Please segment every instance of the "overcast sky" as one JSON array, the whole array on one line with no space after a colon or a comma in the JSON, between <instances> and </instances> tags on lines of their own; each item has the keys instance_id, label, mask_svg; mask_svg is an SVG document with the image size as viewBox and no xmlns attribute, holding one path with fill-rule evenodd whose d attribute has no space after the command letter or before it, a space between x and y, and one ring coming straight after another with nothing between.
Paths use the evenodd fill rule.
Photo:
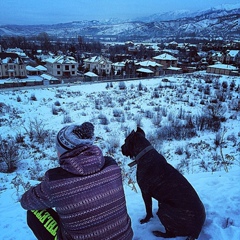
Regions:
<instances>
[{"instance_id":1,"label":"overcast sky","mask_svg":"<svg viewBox=\"0 0 240 240\"><path fill-rule=\"evenodd\" d=\"M239 0L55 0L57 1L49 0L0 0L0 25L9 24L50 24L68 22L82 20L100 20L112 18L127 19L131 19L142 16L147 16L152 14L175 10L202 10L223 4L234 4L239 3Z\"/></svg>"}]
</instances>

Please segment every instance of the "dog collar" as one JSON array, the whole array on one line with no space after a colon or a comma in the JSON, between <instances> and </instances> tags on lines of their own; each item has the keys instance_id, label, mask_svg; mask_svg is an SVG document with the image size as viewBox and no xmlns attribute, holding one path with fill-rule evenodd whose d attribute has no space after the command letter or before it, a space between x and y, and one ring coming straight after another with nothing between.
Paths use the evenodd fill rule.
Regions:
<instances>
[{"instance_id":1,"label":"dog collar","mask_svg":"<svg viewBox=\"0 0 240 240\"><path fill-rule=\"evenodd\" d=\"M150 145L144 149L136 156L134 161L128 164L129 167L131 167L135 165L136 165L140 158L141 158L148 152L153 149L155 148L151 145Z\"/></svg>"}]
</instances>

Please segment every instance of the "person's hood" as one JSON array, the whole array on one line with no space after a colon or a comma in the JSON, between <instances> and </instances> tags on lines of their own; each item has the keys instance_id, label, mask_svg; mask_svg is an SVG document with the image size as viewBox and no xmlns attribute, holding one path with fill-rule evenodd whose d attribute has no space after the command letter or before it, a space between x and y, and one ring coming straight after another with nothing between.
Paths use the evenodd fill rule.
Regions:
<instances>
[{"instance_id":1,"label":"person's hood","mask_svg":"<svg viewBox=\"0 0 240 240\"><path fill-rule=\"evenodd\" d=\"M84 146L79 146L67 152L60 156L59 162L61 167L67 171L77 175L89 175L97 172L101 170L105 163L105 160L103 156L102 152L97 146L93 145L82 145Z\"/></svg>"}]
</instances>

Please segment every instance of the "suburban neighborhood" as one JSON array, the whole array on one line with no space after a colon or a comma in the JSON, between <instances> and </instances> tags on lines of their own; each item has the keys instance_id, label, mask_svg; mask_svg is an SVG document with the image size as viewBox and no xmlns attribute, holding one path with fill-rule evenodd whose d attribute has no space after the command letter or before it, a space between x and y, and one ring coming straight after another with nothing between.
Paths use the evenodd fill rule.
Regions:
<instances>
[{"instance_id":1,"label":"suburban neighborhood","mask_svg":"<svg viewBox=\"0 0 240 240\"><path fill-rule=\"evenodd\" d=\"M97 81L114 80L146 78L176 74L181 74L190 73L198 71L204 71L210 74L219 74L235 76L239 76L240 56L240 42L236 41L204 43L192 44L194 43L180 43L173 41L166 43L135 43L131 40L124 43L118 43L110 42L98 43L98 49L93 52L88 51L84 51L84 42L81 37L78 37L78 42L65 43L68 47L65 52L60 49L54 51L60 41L51 42L52 50L36 42L35 47L44 47L34 51L31 49L21 49L18 45L11 48L4 48L0 44L0 88L19 86L46 85L52 84L69 83L88 81Z\"/></svg>"}]
</instances>

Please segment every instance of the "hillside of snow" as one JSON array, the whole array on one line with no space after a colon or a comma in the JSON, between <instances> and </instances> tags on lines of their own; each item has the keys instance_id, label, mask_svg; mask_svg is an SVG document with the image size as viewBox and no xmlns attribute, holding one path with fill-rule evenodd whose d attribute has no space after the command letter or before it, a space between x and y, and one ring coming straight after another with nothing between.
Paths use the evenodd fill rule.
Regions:
<instances>
[{"instance_id":1,"label":"hillside of snow","mask_svg":"<svg viewBox=\"0 0 240 240\"><path fill-rule=\"evenodd\" d=\"M55 149L55 138L57 131L67 124L89 121L95 125L96 144L102 149L104 154L113 156L121 167L128 211L132 221L132 226L134 233L134 240L149 240L160 239L152 235L151 230L164 230L156 215L158 202L154 201L154 217L146 224L142 225L138 222L145 214L145 207L135 177L135 167L130 169L127 165L131 160L121 154L121 147L127 134L137 126L141 126L145 130L147 137L155 148L176 168L185 176L197 191L206 209L207 218L199 238L201 240L240 240L240 190L239 186L240 176L240 104L239 100L240 88L240 78L236 77L201 74L192 74L171 76L123 82L103 83L82 83L77 85L52 87L22 88L12 90L0 89L0 134L1 142L0 155L4 142L17 151L9 172L6 164L1 157L0 168L0 208L2 219L0 223L0 239L17 240L31 240L36 239L26 225L26 211L21 208L19 201L22 195L30 186L38 183L48 169L58 166L57 155ZM179 237L173 239L184 240Z\"/></svg>"}]
</instances>

